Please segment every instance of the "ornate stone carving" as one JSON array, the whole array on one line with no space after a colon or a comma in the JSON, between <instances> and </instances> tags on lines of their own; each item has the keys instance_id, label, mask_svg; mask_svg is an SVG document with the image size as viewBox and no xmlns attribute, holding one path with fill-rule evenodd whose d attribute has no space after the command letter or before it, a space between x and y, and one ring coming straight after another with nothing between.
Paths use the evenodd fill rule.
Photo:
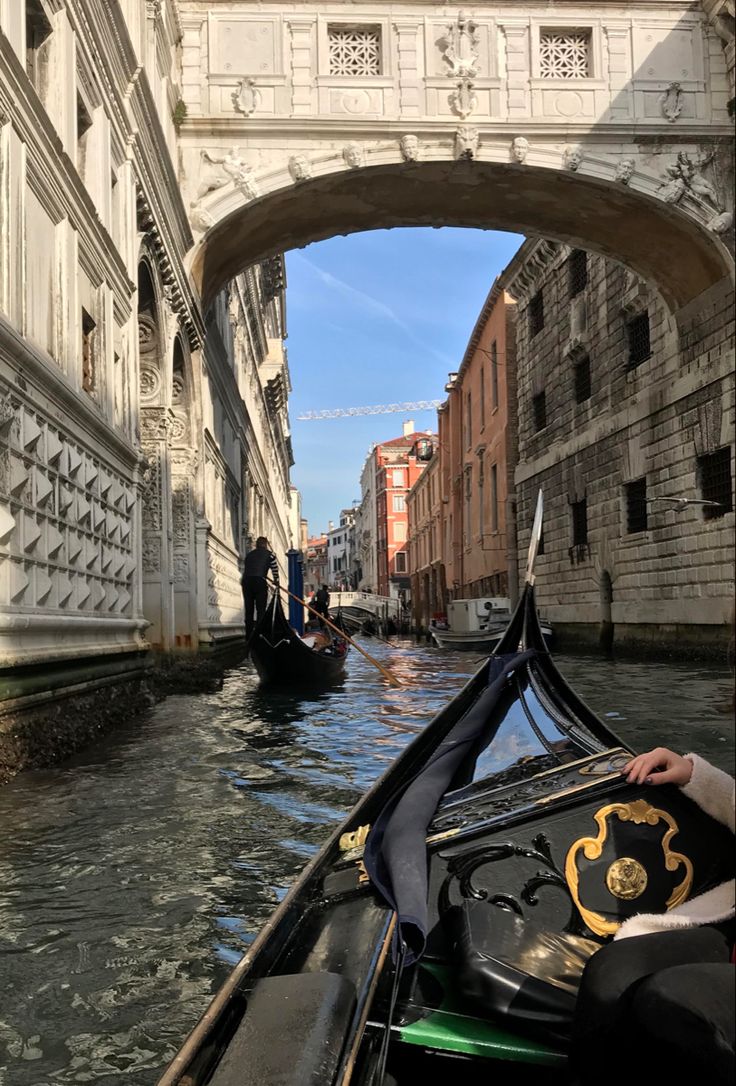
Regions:
<instances>
[{"instance_id":1,"label":"ornate stone carving","mask_svg":"<svg viewBox=\"0 0 736 1086\"><path fill-rule=\"evenodd\" d=\"M728 232L733 225L734 219L733 213L729 212L721 212L711 218L707 224L708 229L717 234L723 234Z\"/></svg>"},{"instance_id":2,"label":"ornate stone carving","mask_svg":"<svg viewBox=\"0 0 736 1086\"><path fill-rule=\"evenodd\" d=\"M680 82L671 82L664 93L659 98L660 110L663 116L671 123L676 121L682 112L682 90Z\"/></svg>"},{"instance_id":3,"label":"ornate stone carving","mask_svg":"<svg viewBox=\"0 0 736 1086\"><path fill-rule=\"evenodd\" d=\"M662 199L669 203L677 203L687 194L706 207L707 210L722 213L724 209L714 186L704 175L702 171L714 161L715 153L699 156L694 161L686 152L679 152L675 163L666 167L663 180L659 187Z\"/></svg>"},{"instance_id":4,"label":"ornate stone carving","mask_svg":"<svg viewBox=\"0 0 736 1086\"><path fill-rule=\"evenodd\" d=\"M294 183L299 183L311 178L312 174L312 166L304 154L298 154L289 158L288 165L289 172Z\"/></svg>"},{"instance_id":5,"label":"ornate stone carving","mask_svg":"<svg viewBox=\"0 0 736 1086\"><path fill-rule=\"evenodd\" d=\"M184 400L185 388L185 381L184 374L178 370L174 372L172 379L172 404L177 405L181 404Z\"/></svg>"},{"instance_id":6,"label":"ornate stone carving","mask_svg":"<svg viewBox=\"0 0 736 1086\"><path fill-rule=\"evenodd\" d=\"M139 350L141 354L146 354L155 350L157 343L157 331L155 323L148 314L139 314L138 323Z\"/></svg>"},{"instance_id":7,"label":"ornate stone carving","mask_svg":"<svg viewBox=\"0 0 736 1086\"><path fill-rule=\"evenodd\" d=\"M166 440L168 427L168 420L167 409L163 408L144 408L141 413L141 428L143 443L148 442Z\"/></svg>"},{"instance_id":8,"label":"ornate stone carving","mask_svg":"<svg viewBox=\"0 0 736 1086\"><path fill-rule=\"evenodd\" d=\"M346 165L351 168L358 168L364 166L365 162L365 155L364 148L356 142L350 142L343 148L342 155Z\"/></svg>"},{"instance_id":9,"label":"ornate stone carving","mask_svg":"<svg viewBox=\"0 0 736 1086\"><path fill-rule=\"evenodd\" d=\"M635 170L636 164L635 159L629 157L621 160L617 167L615 175L615 180L625 185L629 184Z\"/></svg>"},{"instance_id":10,"label":"ornate stone carving","mask_svg":"<svg viewBox=\"0 0 736 1086\"><path fill-rule=\"evenodd\" d=\"M448 65L448 75L459 77L475 77L478 73L478 46L477 25L461 11L458 15L456 22L447 27L447 33L440 41L443 61Z\"/></svg>"},{"instance_id":11,"label":"ornate stone carving","mask_svg":"<svg viewBox=\"0 0 736 1086\"><path fill-rule=\"evenodd\" d=\"M239 153L239 148L235 147L222 155L213 154L205 149L200 152L202 163L200 182L197 191L195 202L201 201L207 194L220 188L232 181L237 187L244 184L246 179L250 178L253 169L242 159Z\"/></svg>"},{"instance_id":12,"label":"ornate stone carving","mask_svg":"<svg viewBox=\"0 0 736 1086\"><path fill-rule=\"evenodd\" d=\"M190 203L190 223L194 231L200 233L204 233L213 227L215 223L213 216L200 205L198 201Z\"/></svg>"},{"instance_id":13,"label":"ornate stone carving","mask_svg":"<svg viewBox=\"0 0 736 1086\"><path fill-rule=\"evenodd\" d=\"M451 108L454 113L464 120L474 112L478 105L478 100L477 96L474 92L474 86L472 82L469 78L464 78L458 82L455 90L449 96L448 100Z\"/></svg>"},{"instance_id":14,"label":"ornate stone carving","mask_svg":"<svg viewBox=\"0 0 736 1086\"><path fill-rule=\"evenodd\" d=\"M419 140L417 136L413 134L404 134L399 141L399 145L402 156L405 162L414 162L418 161L420 151Z\"/></svg>"},{"instance_id":15,"label":"ornate stone carving","mask_svg":"<svg viewBox=\"0 0 736 1086\"><path fill-rule=\"evenodd\" d=\"M174 546L188 546L190 531L190 507L189 484L188 479L184 479L175 488L172 495L172 513Z\"/></svg>"},{"instance_id":16,"label":"ornate stone carving","mask_svg":"<svg viewBox=\"0 0 736 1086\"><path fill-rule=\"evenodd\" d=\"M174 581L178 584L186 584L189 580L189 558L187 554L179 552L174 555Z\"/></svg>"},{"instance_id":17,"label":"ornate stone carving","mask_svg":"<svg viewBox=\"0 0 736 1086\"><path fill-rule=\"evenodd\" d=\"M580 168L584 159L584 152L581 146L573 146L565 149L563 156L563 165L565 169L575 172Z\"/></svg>"},{"instance_id":18,"label":"ornate stone carving","mask_svg":"<svg viewBox=\"0 0 736 1086\"><path fill-rule=\"evenodd\" d=\"M158 536L151 535L144 538L142 542L142 565L144 573L156 574L160 571L161 558L160 549L160 541Z\"/></svg>"},{"instance_id":19,"label":"ornate stone carving","mask_svg":"<svg viewBox=\"0 0 736 1086\"><path fill-rule=\"evenodd\" d=\"M462 126L456 129L454 147L456 159L462 159L473 160L477 155L479 150L480 134L477 128L470 126Z\"/></svg>"},{"instance_id":20,"label":"ornate stone carving","mask_svg":"<svg viewBox=\"0 0 736 1086\"><path fill-rule=\"evenodd\" d=\"M261 94L257 91L254 78L244 78L240 82L232 94L232 98L235 110L236 111L248 117L255 113L259 106L261 101Z\"/></svg>"},{"instance_id":21,"label":"ornate stone carving","mask_svg":"<svg viewBox=\"0 0 736 1086\"><path fill-rule=\"evenodd\" d=\"M511 160L523 165L527 158L529 147L528 140L522 136L513 138L511 145Z\"/></svg>"},{"instance_id":22,"label":"ornate stone carving","mask_svg":"<svg viewBox=\"0 0 736 1086\"><path fill-rule=\"evenodd\" d=\"M141 398L147 400L152 400L157 396L161 388L161 377L157 367L149 365L142 364L140 370L140 390Z\"/></svg>"},{"instance_id":23,"label":"ornate stone carving","mask_svg":"<svg viewBox=\"0 0 736 1086\"><path fill-rule=\"evenodd\" d=\"M185 418L179 415L175 415L171 420L169 429L170 433L170 437L173 442L181 442L185 437L187 433L187 422Z\"/></svg>"}]
</instances>

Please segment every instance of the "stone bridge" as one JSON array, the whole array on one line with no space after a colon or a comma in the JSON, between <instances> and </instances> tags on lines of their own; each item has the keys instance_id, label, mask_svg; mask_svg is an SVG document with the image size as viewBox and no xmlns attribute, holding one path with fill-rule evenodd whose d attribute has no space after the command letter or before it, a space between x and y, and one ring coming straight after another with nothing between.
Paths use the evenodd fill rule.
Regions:
<instances>
[{"instance_id":1,"label":"stone bridge","mask_svg":"<svg viewBox=\"0 0 736 1086\"><path fill-rule=\"evenodd\" d=\"M733 20L726 3L710 0L703 7L688 0L579 4L478 3L462 10L455 4L407 3L207 3L184 0L182 10L182 92L186 115L180 129L181 180L197 243L190 256L190 273L206 304L243 267L266 256L338 234L392 226L445 225L501 229L553 238L618 260L656 284L674 313L732 274L732 133L728 105L732 98L727 59L733 52Z\"/></svg>"}]
</instances>

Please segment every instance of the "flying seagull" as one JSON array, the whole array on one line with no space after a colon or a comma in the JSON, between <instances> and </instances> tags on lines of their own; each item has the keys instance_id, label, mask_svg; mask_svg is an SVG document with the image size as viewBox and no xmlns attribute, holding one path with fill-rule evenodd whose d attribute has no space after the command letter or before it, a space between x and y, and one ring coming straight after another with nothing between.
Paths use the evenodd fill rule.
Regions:
<instances>
[{"instance_id":1,"label":"flying seagull","mask_svg":"<svg viewBox=\"0 0 736 1086\"><path fill-rule=\"evenodd\" d=\"M681 512L689 505L696 505L704 507L711 507L722 508L722 503L709 500L677 497L663 496L656 496L648 500L652 502L662 501L672 503L676 512Z\"/></svg>"}]
</instances>

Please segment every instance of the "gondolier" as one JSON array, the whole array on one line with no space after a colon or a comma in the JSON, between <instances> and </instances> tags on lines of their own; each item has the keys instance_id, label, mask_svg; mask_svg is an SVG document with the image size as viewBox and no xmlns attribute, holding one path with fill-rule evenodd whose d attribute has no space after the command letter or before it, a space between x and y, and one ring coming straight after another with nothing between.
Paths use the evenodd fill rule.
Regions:
<instances>
[{"instance_id":1,"label":"gondolier","mask_svg":"<svg viewBox=\"0 0 736 1086\"><path fill-rule=\"evenodd\" d=\"M327 585L323 584L317 591L312 602L312 608L320 617L320 625L324 629L324 619L329 617L330 596Z\"/></svg>"},{"instance_id":2,"label":"gondolier","mask_svg":"<svg viewBox=\"0 0 736 1086\"><path fill-rule=\"evenodd\" d=\"M267 575L278 587L279 583L278 565L275 555L270 549L266 537L258 537L255 548L246 555L241 582L244 600L245 630L247 640L251 637L256 621L260 619L265 612L268 594Z\"/></svg>"}]
</instances>

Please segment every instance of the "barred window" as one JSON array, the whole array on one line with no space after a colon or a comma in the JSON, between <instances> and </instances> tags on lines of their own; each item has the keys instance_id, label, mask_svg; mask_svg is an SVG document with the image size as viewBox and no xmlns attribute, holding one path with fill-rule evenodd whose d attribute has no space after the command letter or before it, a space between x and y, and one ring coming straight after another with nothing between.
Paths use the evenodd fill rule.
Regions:
<instances>
[{"instance_id":1,"label":"barred window","mask_svg":"<svg viewBox=\"0 0 736 1086\"><path fill-rule=\"evenodd\" d=\"M587 255L586 250L573 250L568 259L568 274L569 296L573 298L583 291L587 284L588 278Z\"/></svg>"},{"instance_id":2,"label":"barred window","mask_svg":"<svg viewBox=\"0 0 736 1086\"><path fill-rule=\"evenodd\" d=\"M405 551L400 551L395 554L395 563L394 567L396 573L407 573L407 557Z\"/></svg>"},{"instance_id":3,"label":"barred window","mask_svg":"<svg viewBox=\"0 0 736 1086\"><path fill-rule=\"evenodd\" d=\"M529 316L530 336L533 337L543 329L544 325L544 306L543 291L541 290L532 297L529 306Z\"/></svg>"},{"instance_id":4,"label":"barred window","mask_svg":"<svg viewBox=\"0 0 736 1086\"><path fill-rule=\"evenodd\" d=\"M344 76L368 76L381 74L381 41L380 28L373 26L355 26L337 25L328 27L329 55L329 69L331 75Z\"/></svg>"},{"instance_id":5,"label":"barred window","mask_svg":"<svg viewBox=\"0 0 736 1086\"><path fill-rule=\"evenodd\" d=\"M629 369L634 368L648 359L651 355L650 328L648 311L644 311L628 321L627 326L627 331L629 350L628 365Z\"/></svg>"},{"instance_id":6,"label":"barred window","mask_svg":"<svg viewBox=\"0 0 736 1086\"><path fill-rule=\"evenodd\" d=\"M703 499L709 501L717 502L718 506L703 506L704 520L718 518L733 510L733 494L731 468L731 447L727 446L712 453L697 457L697 474Z\"/></svg>"},{"instance_id":7,"label":"barred window","mask_svg":"<svg viewBox=\"0 0 736 1086\"><path fill-rule=\"evenodd\" d=\"M572 541L573 547L583 546L587 544L588 540L587 505L587 499L584 499L571 503L572 519Z\"/></svg>"},{"instance_id":8,"label":"barred window","mask_svg":"<svg viewBox=\"0 0 736 1086\"><path fill-rule=\"evenodd\" d=\"M543 391L533 397L533 414L535 431L539 431L545 428L547 424L546 405L546 393Z\"/></svg>"},{"instance_id":9,"label":"barred window","mask_svg":"<svg viewBox=\"0 0 736 1086\"><path fill-rule=\"evenodd\" d=\"M575 403L580 404L591 398L591 375L590 360L587 355L578 360L575 364L574 369L574 377Z\"/></svg>"},{"instance_id":10,"label":"barred window","mask_svg":"<svg viewBox=\"0 0 736 1086\"><path fill-rule=\"evenodd\" d=\"M627 528L627 533L631 534L646 531L648 527L647 504L647 487L646 478L640 478L625 485Z\"/></svg>"},{"instance_id":11,"label":"barred window","mask_svg":"<svg viewBox=\"0 0 736 1086\"><path fill-rule=\"evenodd\" d=\"M590 53L591 33L590 29L543 29L540 33L540 76L558 79L574 79L585 78L590 75Z\"/></svg>"}]
</instances>

